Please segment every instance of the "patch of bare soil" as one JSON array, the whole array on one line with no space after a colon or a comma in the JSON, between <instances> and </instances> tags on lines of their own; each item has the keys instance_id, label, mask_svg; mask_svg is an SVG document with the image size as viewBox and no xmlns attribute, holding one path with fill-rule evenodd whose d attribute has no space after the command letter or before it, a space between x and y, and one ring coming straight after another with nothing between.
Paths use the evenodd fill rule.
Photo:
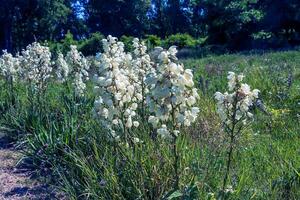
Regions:
<instances>
[{"instance_id":1,"label":"patch of bare soil","mask_svg":"<svg viewBox=\"0 0 300 200\"><path fill-rule=\"evenodd\" d=\"M62 199L66 199L61 195L60 195L48 185L42 183L36 179L32 179L30 171L16 166L22 155L18 152L10 142L8 138L0 132L0 200L43 200Z\"/></svg>"}]
</instances>

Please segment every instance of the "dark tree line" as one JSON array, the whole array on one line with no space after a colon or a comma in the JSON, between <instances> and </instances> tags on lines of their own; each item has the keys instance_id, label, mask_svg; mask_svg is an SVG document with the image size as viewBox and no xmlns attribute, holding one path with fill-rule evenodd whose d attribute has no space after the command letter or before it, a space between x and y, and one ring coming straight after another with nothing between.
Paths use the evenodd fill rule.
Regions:
<instances>
[{"instance_id":1,"label":"dark tree line","mask_svg":"<svg viewBox=\"0 0 300 200\"><path fill-rule=\"evenodd\" d=\"M33 41L60 41L69 30L74 35L75 39L81 39L89 37L93 32L99 32L105 35L111 34L119 37L123 35L141 37L150 34L156 35L162 38L177 33L187 33L196 38L207 37L206 44L211 45L222 45L230 49L240 50L250 48L274 48L291 47L300 44L300 0L294 0L8 0L0 0L0 48L12 51L17 51Z\"/></svg>"}]
</instances>

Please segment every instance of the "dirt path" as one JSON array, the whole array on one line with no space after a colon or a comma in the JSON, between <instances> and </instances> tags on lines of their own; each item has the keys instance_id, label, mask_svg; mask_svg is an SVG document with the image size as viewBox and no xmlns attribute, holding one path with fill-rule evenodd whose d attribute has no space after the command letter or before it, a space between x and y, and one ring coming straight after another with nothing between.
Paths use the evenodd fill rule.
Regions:
<instances>
[{"instance_id":1,"label":"dirt path","mask_svg":"<svg viewBox=\"0 0 300 200\"><path fill-rule=\"evenodd\" d=\"M28 170L20 168L15 167L17 163L21 157L21 155L13 146L8 139L4 134L0 132L0 200L45 200L60 199L64 199L63 197L58 195L48 186L30 178L30 174L31 174Z\"/></svg>"}]
</instances>

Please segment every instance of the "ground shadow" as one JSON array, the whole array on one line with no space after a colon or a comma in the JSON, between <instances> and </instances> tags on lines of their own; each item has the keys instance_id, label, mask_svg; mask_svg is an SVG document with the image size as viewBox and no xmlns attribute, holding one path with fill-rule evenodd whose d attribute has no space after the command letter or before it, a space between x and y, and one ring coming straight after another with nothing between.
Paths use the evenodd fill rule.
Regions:
<instances>
[{"instance_id":1,"label":"ground shadow","mask_svg":"<svg viewBox=\"0 0 300 200\"><path fill-rule=\"evenodd\" d=\"M7 179L14 179L16 178L21 180L16 183L14 181L2 195L0 190L0 199L4 198L5 199L18 199L43 200L62 199L66 199L62 195L58 195L56 191L52 187L47 184L42 183L42 181L38 181L34 175L33 177L33 168L26 164L26 160L22 165L22 162L16 166L13 164L9 168L1 170L1 164L0 167L0 177L1 173L5 173L6 176L8 176ZM17 149L15 149L14 140L8 137L2 132L0 132L0 160L11 159L15 159L14 163L17 163L19 158L12 158L15 156L6 157L5 153L9 151L9 155L14 154L19 154Z\"/></svg>"},{"instance_id":2,"label":"ground shadow","mask_svg":"<svg viewBox=\"0 0 300 200\"><path fill-rule=\"evenodd\" d=\"M0 135L0 149L8 149L13 148L13 140L10 138L2 134L1 133ZM2 135L2 138L1 136Z\"/></svg>"},{"instance_id":3,"label":"ground shadow","mask_svg":"<svg viewBox=\"0 0 300 200\"><path fill-rule=\"evenodd\" d=\"M10 191L4 194L4 197L8 199L12 198L13 197L23 197L27 199L36 200L49 200L58 199L55 192L51 191L47 185L37 185L39 186L32 187L30 188L25 186L23 187L16 187L14 188Z\"/></svg>"}]
</instances>

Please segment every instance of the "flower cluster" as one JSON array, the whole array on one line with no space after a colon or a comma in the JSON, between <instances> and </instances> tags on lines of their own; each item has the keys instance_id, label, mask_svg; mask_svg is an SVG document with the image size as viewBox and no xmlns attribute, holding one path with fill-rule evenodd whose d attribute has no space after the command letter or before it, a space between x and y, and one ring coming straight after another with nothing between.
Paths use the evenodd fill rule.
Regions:
<instances>
[{"instance_id":1,"label":"flower cluster","mask_svg":"<svg viewBox=\"0 0 300 200\"><path fill-rule=\"evenodd\" d=\"M65 59L63 54L59 52L58 57L56 61L56 68L57 66L56 74L59 81L63 82L67 81L69 73L69 66Z\"/></svg>"},{"instance_id":2,"label":"flower cluster","mask_svg":"<svg viewBox=\"0 0 300 200\"><path fill-rule=\"evenodd\" d=\"M89 76L88 71L90 67L90 65L86 58L78 51L76 46L74 45L70 46L71 50L67 53L64 63L63 58L61 54L57 62L59 63L58 67L59 67L61 75L58 77L64 77L68 76L69 80L73 80L73 84L75 88L75 91L78 96L82 96L86 87L85 81L89 79Z\"/></svg>"},{"instance_id":3,"label":"flower cluster","mask_svg":"<svg viewBox=\"0 0 300 200\"><path fill-rule=\"evenodd\" d=\"M146 97L146 96L149 92L149 89L147 84L146 83L146 79L149 74L154 74L155 70L153 66L153 62L151 60L150 56L147 52L147 48L144 43L145 42L141 41L137 38L136 37L133 41L133 48L134 46L133 55L132 66L131 79L134 80L134 86L136 89L136 96L141 103L142 107L143 115L145 115Z\"/></svg>"},{"instance_id":4,"label":"flower cluster","mask_svg":"<svg viewBox=\"0 0 300 200\"><path fill-rule=\"evenodd\" d=\"M15 57L13 57L13 55L9 53L5 50L4 50L2 55L0 58L0 71L1 75L5 77L7 80L11 80L11 81L15 80L18 74L19 68L19 59Z\"/></svg>"},{"instance_id":5,"label":"flower cluster","mask_svg":"<svg viewBox=\"0 0 300 200\"><path fill-rule=\"evenodd\" d=\"M76 46L70 46L71 49L64 58L63 54L59 53L56 61L52 63L52 57L49 48L38 43L34 42L26 47L26 49L22 51L20 55L19 54L15 57L3 50L3 54L0 58L0 71L1 75L9 79L13 80L20 76L22 80L27 81L36 90L40 91L45 89L47 81L51 76L53 69L53 63L55 64L56 68L55 72L59 81L64 82L68 80L72 80L77 95L83 95L85 88L86 88L85 81L89 79L89 75L88 72L90 65L86 58L78 51Z\"/></svg>"},{"instance_id":6,"label":"flower cluster","mask_svg":"<svg viewBox=\"0 0 300 200\"><path fill-rule=\"evenodd\" d=\"M98 74L94 78L96 86L94 87L98 97L95 102L95 112L104 119L106 127L111 131L111 135L116 138L120 138L115 132L116 128L122 128L124 133L128 129L139 126L139 122L135 120L137 107L138 107L137 100L133 83L135 79L130 79L133 77L131 68L132 66L132 55L124 52L124 45L122 42L118 42L116 37L108 36L108 38L103 40L104 53L100 55L100 66L98 70Z\"/></svg>"},{"instance_id":7,"label":"flower cluster","mask_svg":"<svg viewBox=\"0 0 300 200\"><path fill-rule=\"evenodd\" d=\"M147 104L152 114L149 118L149 122L157 129L158 134L165 138L177 137L180 129L185 126L190 126L196 119L200 109L195 105L199 96L195 87L194 89L193 74L190 69L184 69L184 65L176 63L177 60L176 55L177 51L175 47L173 46L166 51L157 48L156 51L158 63L155 64L156 72L149 75L146 81L150 86L150 92L147 98Z\"/></svg>"},{"instance_id":8,"label":"flower cluster","mask_svg":"<svg viewBox=\"0 0 300 200\"><path fill-rule=\"evenodd\" d=\"M233 72L228 72L228 88L230 93L226 92L223 94L219 92L216 92L215 97L217 101L217 111L223 123L227 125L241 121L246 124L247 119L251 118L254 115L250 111L250 107L252 106L254 101L258 98L259 90L255 89L251 90L249 85L242 83L244 76L242 75L237 75Z\"/></svg>"},{"instance_id":9,"label":"flower cluster","mask_svg":"<svg viewBox=\"0 0 300 200\"><path fill-rule=\"evenodd\" d=\"M52 68L51 57L51 53L48 47L42 45L36 42L34 42L34 43L27 46L26 49L21 52L21 56L18 57L18 58L20 62L20 72L24 79L33 85L35 89L40 90L41 90L45 89L45 85L47 81L51 76Z\"/></svg>"},{"instance_id":10,"label":"flower cluster","mask_svg":"<svg viewBox=\"0 0 300 200\"><path fill-rule=\"evenodd\" d=\"M145 110L148 114L149 118L148 120L162 137L167 138L177 137L179 132L182 127L189 126L194 122L200 109L194 105L199 97L196 88L194 88L193 75L192 71L188 69L185 70L183 65L178 63L176 55L177 51L174 46L170 48L166 51L159 47L154 50L151 57L147 52L147 49L144 43L137 39L132 40L134 49L132 53L126 53L124 50L124 44L112 36L108 36L108 38L103 40L104 53L99 55L99 61L100 65L97 76L95 78L95 91L97 94L97 98L95 102L95 111L101 118L113 137L119 138L116 130L122 129L125 134L127 129L129 130L133 127L139 127L138 119L144 118ZM142 110L142 117L138 111Z\"/></svg>"}]
</instances>

